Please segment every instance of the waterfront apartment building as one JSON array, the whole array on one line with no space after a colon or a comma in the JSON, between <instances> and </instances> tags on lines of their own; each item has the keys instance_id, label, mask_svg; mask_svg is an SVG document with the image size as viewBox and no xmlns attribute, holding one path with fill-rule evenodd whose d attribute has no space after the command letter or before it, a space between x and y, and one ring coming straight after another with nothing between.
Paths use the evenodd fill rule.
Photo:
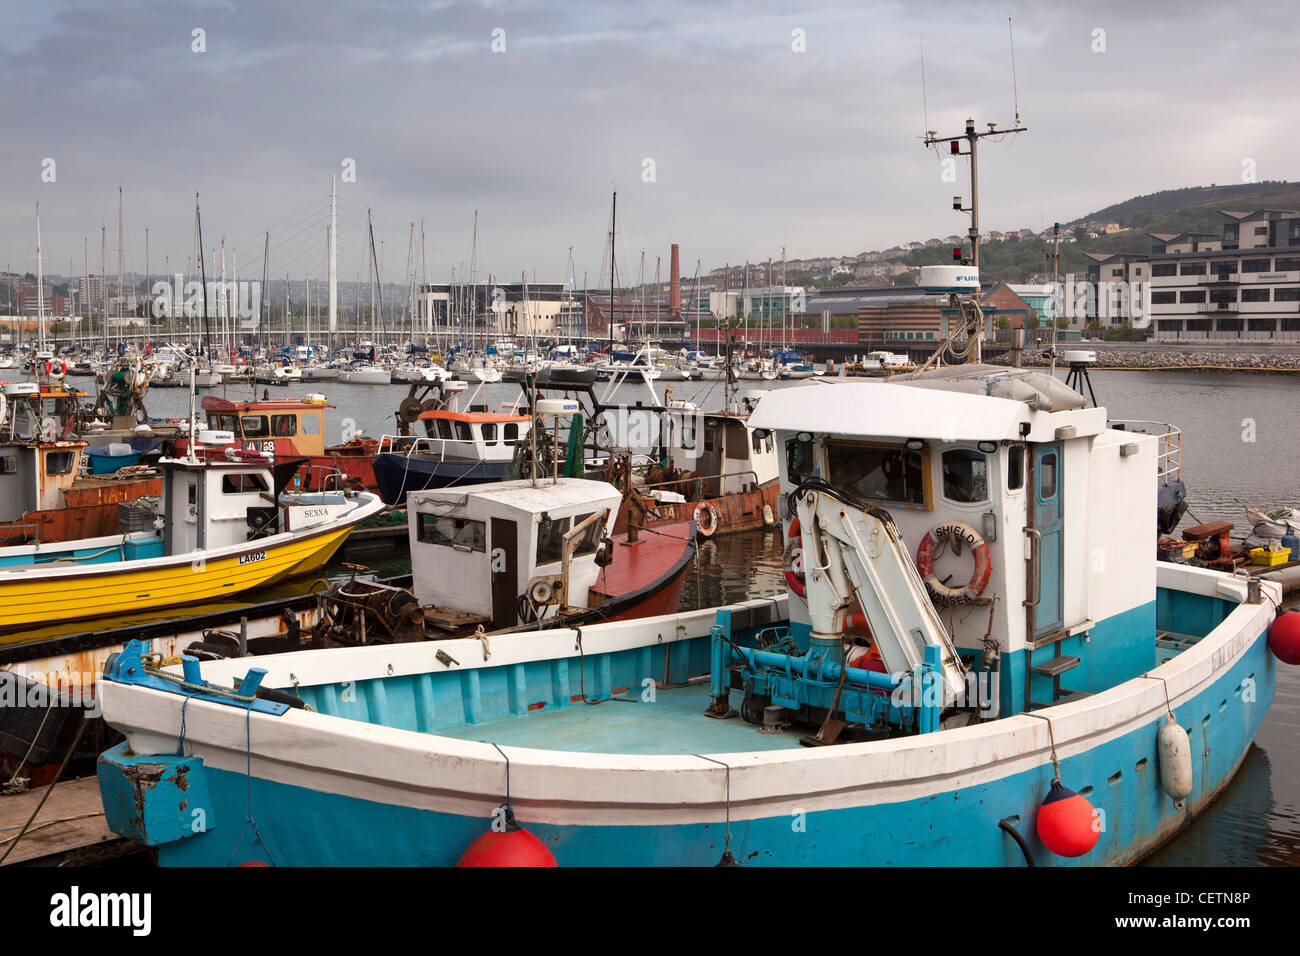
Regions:
<instances>
[{"instance_id":1,"label":"waterfront apartment building","mask_svg":"<svg viewBox=\"0 0 1300 956\"><path fill-rule=\"evenodd\" d=\"M1288 210L1264 209L1249 212L1223 211L1223 234L1187 233L1181 235L1151 234L1152 250L1148 256L1124 254L1095 258L1088 275L1092 283L1147 280L1150 284L1152 336L1159 341L1225 341L1300 342L1300 213ZM1106 314L1099 305L1096 323L1104 327L1132 326L1132 315Z\"/></svg>"},{"instance_id":2,"label":"waterfront apartment building","mask_svg":"<svg viewBox=\"0 0 1300 956\"><path fill-rule=\"evenodd\" d=\"M459 335L496 335L520 338L533 336L576 335L582 324L582 307L580 299L566 283L500 283L483 280L473 284L429 283L420 285L417 295L417 333L454 339Z\"/></svg>"}]
</instances>

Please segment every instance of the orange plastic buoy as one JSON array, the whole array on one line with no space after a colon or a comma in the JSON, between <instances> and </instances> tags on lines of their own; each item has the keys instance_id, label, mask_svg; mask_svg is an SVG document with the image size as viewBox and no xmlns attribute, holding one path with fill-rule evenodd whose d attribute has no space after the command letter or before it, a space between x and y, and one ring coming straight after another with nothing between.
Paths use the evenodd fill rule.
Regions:
<instances>
[{"instance_id":1,"label":"orange plastic buoy","mask_svg":"<svg viewBox=\"0 0 1300 956\"><path fill-rule=\"evenodd\" d=\"M458 861L457 867L558 867L557 862L551 852L540 839L517 824L512 809L506 807L504 831L490 830L479 837L466 849Z\"/></svg>"},{"instance_id":2,"label":"orange plastic buoy","mask_svg":"<svg viewBox=\"0 0 1300 956\"><path fill-rule=\"evenodd\" d=\"M1058 781L1054 781L1037 814L1036 829L1039 838L1046 848L1056 855L1066 857L1078 857L1090 851L1099 840L1100 830L1094 824L1096 815L1093 807L1087 799L1065 787Z\"/></svg>"},{"instance_id":3,"label":"orange plastic buoy","mask_svg":"<svg viewBox=\"0 0 1300 956\"><path fill-rule=\"evenodd\" d=\"M1300 611L1287 611L1277 617L1269 628L1268 637L1268 646L1277 658L1285 663L1293 665L1300 664Z\"/></svg>"}]
</instances>

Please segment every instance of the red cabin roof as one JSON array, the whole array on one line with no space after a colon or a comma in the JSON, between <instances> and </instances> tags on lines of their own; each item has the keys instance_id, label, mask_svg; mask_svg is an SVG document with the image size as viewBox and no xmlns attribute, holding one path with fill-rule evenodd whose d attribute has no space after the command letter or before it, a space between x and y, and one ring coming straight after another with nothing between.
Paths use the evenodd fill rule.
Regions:
<instances>
[{"instance_id":1,"label":"red cabin roof","mask_svg":"<svg viewBox=\"0 0 1300 956\"><path fill-rule=\"evenodd\" d=\"M452 421L461 421L469 423L508 422L524 422L529 421L528 416L505 413L479 412L459 412L443 410L433 410L419 414L419 419L442 419Z\"/></svg>"}]
</instances>

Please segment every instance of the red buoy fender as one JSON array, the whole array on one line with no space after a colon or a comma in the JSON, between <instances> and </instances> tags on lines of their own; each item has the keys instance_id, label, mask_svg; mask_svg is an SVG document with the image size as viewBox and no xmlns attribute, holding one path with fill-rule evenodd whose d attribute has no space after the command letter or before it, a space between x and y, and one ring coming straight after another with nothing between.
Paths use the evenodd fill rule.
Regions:
<instances>
[{"instance_id":1,"label":"red buoy fender","mask_svg":"<svg viewBox=\"0 0 1300 956\"><path fill-rule=\"evenodd\" d=\"M802 564L802 551L800 523L798 517L793 517L787 531L787 545L783 554L784 577L790 590L801 598L806 597L806 584Z\"/></svg>"},{"instance_id":2,"label":"red buoy fender","mask_svg":"<svg viewBox=\"0 0 1300 956\"><path fill-rule=\"evenodd\" d=\"M968 603L982 594L990 580L992 567L991 557L986 542L971 526L962 522L951 521L942 523L926 533L919 546L917 556L917 569L931 593L936 599L946 604L957 604ZM963 587L950 587L939 580L934 570L934 555L938 539L945 537L959 539L969 545L974 561L974 568L969 582Z\"/></svg>"},{"instance_id":3,"label":"red buoy fender","mask_svg":"<svg viewBox=\"0 0 1300 956\"><path fill-rule=\"evenodd\" d=\"M558 865L553 855L541 840L526 830L517 827L503 832L490 830L479 837L466 849L458 861L457 867L554 867Z\"/></svg>"},{"instance_id":4,"label":"red buoy fender","mask_svg":"<svg viewBox=\"0 0 1300 956\"><path fill-rule=\"evenodd\" d=\"M1273 654L1282 662L1293 665L1300 664L1300 611L1286 611L1275 618L1268 631L1268 645Z\"/></svg>"},{"instance_id":5,"label":"red buoy fender","mask_svg":"<svg viewBox=\"0 0 1300 956\"><path fill-rule=\"evenodd\" d=\"M1053 781L1048 794L1039 808L1035 823L1036 831L1044 846L1055 855L1066 857L1077 857L1087 853L1096 845L1100 836L1100 827L1097 823L1096 811L1087 799L1065 787L1058 781Z\"/></svg>"}]
</instances>

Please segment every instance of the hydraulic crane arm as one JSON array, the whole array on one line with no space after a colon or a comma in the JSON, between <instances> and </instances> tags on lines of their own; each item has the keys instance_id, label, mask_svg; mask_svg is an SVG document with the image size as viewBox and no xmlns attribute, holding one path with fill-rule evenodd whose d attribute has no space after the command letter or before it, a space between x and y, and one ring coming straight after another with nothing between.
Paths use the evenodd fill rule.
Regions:
<instances>
[{"instance_id":1,"label":"hydraulic crane arm","mask_svg":"<svg viewBox=\"0 0 1300 956\"><path fill-rule=\"evenodd\" d=\"M890 673L913 673L923 664L927 645L940 648L942 704L945 708L960 699L964 689L964 667L889 512L860 501L816 479L801 486L792 495L801 529L806 589L814 640L841 640L849 607L855 596L865 615L885 667Z\"/></svg>"}]
</instances>

